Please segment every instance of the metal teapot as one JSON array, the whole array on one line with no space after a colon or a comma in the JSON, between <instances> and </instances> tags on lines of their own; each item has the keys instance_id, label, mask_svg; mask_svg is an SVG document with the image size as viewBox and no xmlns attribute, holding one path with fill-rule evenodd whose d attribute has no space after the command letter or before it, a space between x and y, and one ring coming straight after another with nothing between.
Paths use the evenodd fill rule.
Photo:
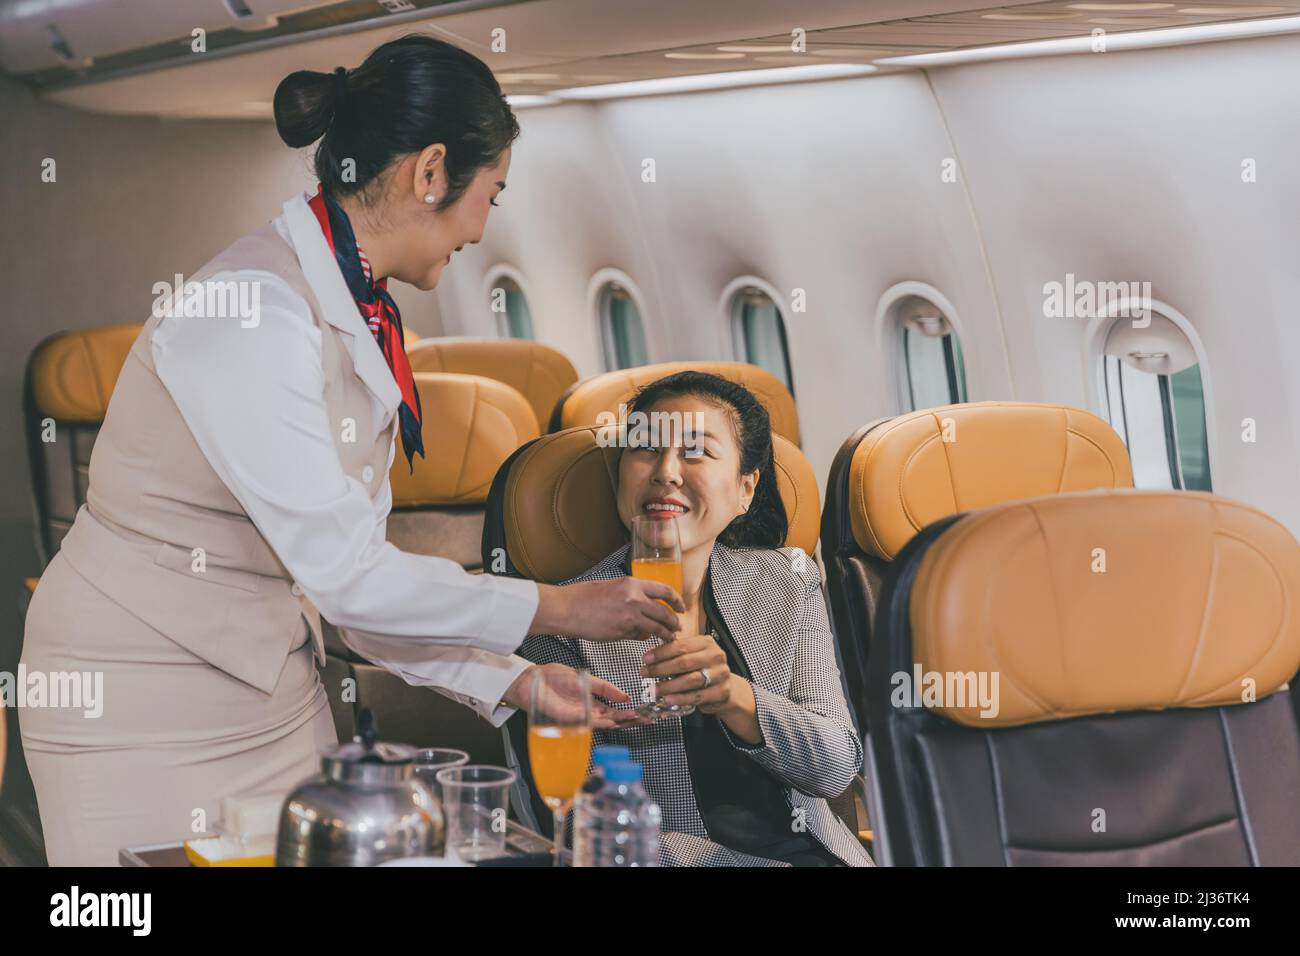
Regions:
<instances>
[{"instance_id":1,"label":"metal teapot","mask_svg":"<svg viewBox=\"0 0 1300 956\"><path fill-rule=\"evenodd\" d=\"M377 741L376 721L368 708L359 714L357 735L353 741L333 746L322 753L322 773L304 781L289 795L280 813L276 852L276 866L371 866L399 857L441 855L445 845L444 816L437 796L414 775L414 747Z\"/></svg>"}]
</instances>

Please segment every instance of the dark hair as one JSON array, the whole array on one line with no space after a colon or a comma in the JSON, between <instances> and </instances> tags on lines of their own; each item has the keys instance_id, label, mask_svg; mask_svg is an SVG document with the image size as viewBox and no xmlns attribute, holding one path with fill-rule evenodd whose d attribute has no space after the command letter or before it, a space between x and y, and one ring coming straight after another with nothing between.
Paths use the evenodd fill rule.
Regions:
<instances>
[{"instance_id":1,"label":"dark hair","mask_svg":"<svg viewBox=\"0 0 1300 956\"><path fill-rule=\"evenodd\" d=\"M519 133L519 125L495 77L484 62L458 47L426 35L410 34L377 47L355 70L336 69L332 74L298 70L281 81L274 95L274 113L278 133L286 144L297 149L321 139L313 160L316 176L334 196L361 193L399 158L440 142L448 147L444 161L449 187L438 207L441 211L459 199L480 169L492 166ZM344 181L341 167L346 158L355 161L355 181Z\"/></svg>"},{"instance_id":2,"label":"dark hair","mask_svg":"<svg viewBox=\"0 0 1300 956\"><path fill-rule=\"evenodd\" d=\"M630 411L646 411L663 400L676 397L696 397L730 410L734 433L740 450L740 474L759 471L759 478L749 510L735 518L718 537L720 542L732 548L778 548L784 545L788 530L788 519L777 482L770 417L766 408L750 390L739 384L712 374L694 371L684 371L661 378L639 390L632 402Z\"/></svg>"}]
</instances>

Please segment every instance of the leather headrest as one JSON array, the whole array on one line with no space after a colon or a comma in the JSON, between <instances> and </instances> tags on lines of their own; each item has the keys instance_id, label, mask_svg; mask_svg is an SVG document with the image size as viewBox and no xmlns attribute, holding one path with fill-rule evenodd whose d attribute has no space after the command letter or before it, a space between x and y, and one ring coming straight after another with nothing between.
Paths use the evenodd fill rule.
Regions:
<instances>
[{"instance_id":1,"label":"leather headrest","mask_svg":"<svg viewBox=\"0 0 1300 956\"><path fill-rule=\"evenodd\" d=\"M538 436L535 415L523 396L511 387L493 379L470 375L417 373L414 377L422 408L424 456L413 456L413 473L399 445L389 474L394 507L480 504L486 501L492 480L502 463L521 445Z\"/></svg>"},{"instance_id":2,"label":"leather headrest","mask_svg":"<svg viewBox=\"0 0 1300 956\"><path fill-rule=\"evenodd\" d=\"M798 414L793 396L781 381L765 369L747 362L670 362L613 371L583 381L570 390L557 408L558 420L551 419L551 430L599 424L601 413L618 413L620 404L629 403L638 390L661 378L682 371L696 371L710 373L745 386L754 393L768 410L773 431L796 445L800 443Z\"/></svg>"},{"instance_id":3,"label":"leather headrest","mask_svg":"<svg viewBox=\"0 0 1300 956\"><path fill-rule=\"evenodd\" d=\"M545 427L558 399L579 377L568 358L554 349L532 341L512 339L430 338L408 345L407 354L414 371L459 373L484 376L510 385L522 394L533 409L539 430Z\"/></svg>"},{"instance_id":4,"label":"leather headrest","mask_svg":"<svg viewBox=\"0 0 1300 956\"><path fill-rule=\"evenodd\" d=\"M893 418L865 432L853 453L848 472L848 508L854 540L865 553L891 561L920 529L942 517L1003 502L1065 492L1133 486L1131 468L1126 445L1108 423L1086 411L1061 405L1011 402L985 402L928 409Z\"/></svg>"},{"instance_id":5,"label":"leather headrest","mask_svg":"<svg viewBox=\"0 0 1300 956\"><path fill-rule=\"evenodd\" d=\"M142 329L142 324L122 324L61 333L42 342L33 353L29 365L34 400L38 411L58 421L99 423L103 421L115 384L132 346Z\"/></svg>"},{"instance_id":6,"label":"leather headrest","mask_svg":"<svg viewBox=\"0 0 1300 956\"><path fill-rule=\"evenodd\" d=\"M963 517L941 533L923 554L910 594L913 658L924 674L998 674L998 713L981 719L979 706L933 708L960 724L989 728L1119 711L1229 705L1267 696L1285 684L1300 668L1300 545L1280 523L1252 507L1204 493L1127 489L1051 496L992 507Z\"/></svg>"},{"instance_id":7,"label":"leather headrest","mask_svg":"<svg viewBox=\"0 0 1300 956\"><path fill-rule=\"evenodd\" d=\"M588 426L545 435L522 451L512 464L505 483L502 514L509 560L523 576L545 583L557 583L580 575L627 542L628 535L617 514L616 489L620 450L615 444L616 426ZM819 501L816 477L808 461L795 446L774 433L777 480L790 524L786 544L811 554L817 545Z\"/></svg>"}]
</instances>

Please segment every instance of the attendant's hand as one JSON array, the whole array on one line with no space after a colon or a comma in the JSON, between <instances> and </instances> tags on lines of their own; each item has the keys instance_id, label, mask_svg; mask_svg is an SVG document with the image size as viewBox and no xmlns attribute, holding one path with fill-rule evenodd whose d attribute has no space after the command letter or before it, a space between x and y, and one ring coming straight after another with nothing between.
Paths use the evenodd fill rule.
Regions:
<instances>
[{"instance_id":1,"label":"attendant's hand","mask_svg":"<svg viewBox=\"0 0 1300 956\"><path fill-rule=\"evenodd\" d=\"M550 698L553 718L560 720L576 720L582 717L582 701L580 695L580 679L577 671L563 664L552 663L543 665L534 665L520 674L505 693L503 701L526 712L530 708L532 688L540 672L545 672L545 677L555 695ZM639 721L634 710L616 710L611 703L631 703L631 698L613 684L589 675L589 688L592 696L591 711L593 729L607 730Z\"/></svg>"},{"instance_id":2,"label":"attendant's hand","mask_svg":"<svg viewBox=\"0 0 1300 956\"><path fill-rule=\"evenodd\" d=\"M597 641L611 641L629 639L647 639L657 636L669 638L682 627L676 613L685 613L685 605L675 590L665 584L628 577L613 580L581 582L564 586L539 585L539 604L529 634L557 634Z\"/></svg>"},{"instance_id":3,"label":"attendant's hand","mask_svg":"<svg viewBox=\"0 0 1300 956\"><path fill-rule=\"evenodd\" d=\"M730 672L725 652L710 634L680 636L648 651L643 657L642 677L658 678L656 689L659 702L664 706L695 705L699 711L708 714L719 714L736 706L745 681ZM707 687L703 673L704 669L708 674Z\"/></svg>"}]
</instances>

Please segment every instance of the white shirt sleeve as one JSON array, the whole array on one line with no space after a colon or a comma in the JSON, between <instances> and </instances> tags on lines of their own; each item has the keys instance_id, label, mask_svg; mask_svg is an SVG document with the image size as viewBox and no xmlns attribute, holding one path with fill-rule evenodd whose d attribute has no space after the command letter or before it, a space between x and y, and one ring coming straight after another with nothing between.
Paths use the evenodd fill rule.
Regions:
<instances>
[{"instance_id":1,"label":"white shirt sleeve","mask_svg":"<svg viewBox=\"0 0 1300 956\"><path fill-rule=\"evenodd\" d=\"M155 367L205 457L309 599L327 620L351 634L357 645L392 654L396 672L412 682L433 684L495 706L511 664L472 652L509 655L520 645L536 612L539 591L533 582L469 573L451 559L402 552L384 538L392 496L386 480L373 501L360 480L346 473L338 456L325 400L320 333L305 301L272 273L241 271L213 276L214 281L259 282L260 312L255 324L235 318L163 318L151 338Z\"/></svg>"},{"instance_id":2,"label":"white shirt sleeve","mask_svg":"<svg viewBox=\"0 0 1300 956\"><path fill-rule=\"evenodd\" d=\"M353 628L340 627L339 634L345 645L358 654L399 676L412 686L426 686L474 710L495 726L500 726L516 712L514 707L500 705L502 697L519 675L534 663L516 655L507 657L470 647L428 645L425 641L394 637ZM386 519L391 510L391 485L385 481L379 490L376 500L377 519L372 541L377 546L386 541ZM396 441L390 447L388 466L394 461Z\"/></svg>"}]
</instances>

